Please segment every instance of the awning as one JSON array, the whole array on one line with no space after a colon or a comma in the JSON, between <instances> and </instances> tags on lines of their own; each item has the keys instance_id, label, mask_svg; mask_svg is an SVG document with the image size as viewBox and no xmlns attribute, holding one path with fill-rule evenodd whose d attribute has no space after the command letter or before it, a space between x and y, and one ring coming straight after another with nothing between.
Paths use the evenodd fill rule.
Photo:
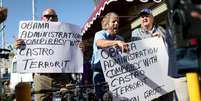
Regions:
<instances>
[{"instance_id":1,"label":"awning","mask_svg":"<svg viewBox=\"0 0 201 101\"><path fill-rule=\"evenodd\" d=\"M97 5L91 16L89 18L82 29L82 33L85 33L88 29L94 22L94 19L95 21L97 17L101 15L101 12L106 8L104 7L110 3L110 2L119 1L117 0L102 0L99 5Z\"/></svg>"},{"instance_id":2,"label":"awning","mask_svg":"<svg viewBox=\"0 0 201 101\"><path fill-rule=\"evenodd\" d=\"M144 6L149 7L157 6L157 4L152 2L147 3L143 3L139 1L141 0L102 0L99 4L94 10L93 12L83 27L81 31L82 31L83 35L83 39L86 39L94 36L95 32L101 30L101 22L102 18L105 14L109 12L113 12L117 13L120 17L120 24L119 28L120 27L124 26L129 23L128 22L133 20L137 18L137 14Z\"/></svg>"}]
</instances>

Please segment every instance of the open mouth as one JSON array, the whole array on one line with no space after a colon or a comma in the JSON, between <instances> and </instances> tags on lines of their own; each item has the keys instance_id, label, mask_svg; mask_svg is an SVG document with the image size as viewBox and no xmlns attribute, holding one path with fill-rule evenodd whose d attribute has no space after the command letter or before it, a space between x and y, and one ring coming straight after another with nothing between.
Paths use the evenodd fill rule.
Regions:
<instances>
[{"instance_id":1,"label":"open mouth","mask_svg":"<svg viewBox=\"0 0 201 101\"><path fill-rule=\"evenodd\" d=\"M118 27L114 27L113 30L118 30Z\"/></svg>"}]
</instances>

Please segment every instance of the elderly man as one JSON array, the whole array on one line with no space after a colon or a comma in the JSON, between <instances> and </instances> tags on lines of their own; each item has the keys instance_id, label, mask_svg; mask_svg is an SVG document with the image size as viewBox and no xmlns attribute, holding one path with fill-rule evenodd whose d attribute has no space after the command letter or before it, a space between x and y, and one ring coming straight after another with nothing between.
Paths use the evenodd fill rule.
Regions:
<instances>
[{"instance_id":1,"label":"elderly man","mask_svg":"<svg viewBox=\"0 0 201 101\"><path fill-rule=\"evenodd\" d=\"M66 85L66 84L70 83L70 82L72 79L70 75L71 74L63 73L36 73L34 76L34 80L35 90L38 91L46 89L59 88L65 87ZM49 8L45 10L44 11L41 18L42 21L48 21L57 22L58 20L57 14L56 13L54 9ZM50 94L44 93L46 94L36 94L35 96L35 100L38 101L50 101L52 100L52 96ZM22 46L23 40L21 39L17 39L15 43L15 47L18 48L20 48Z\"/></svg>"},{"instance_id":2,"label":"elderly man","mask_svg":"<svg viewBox=\"0 0 201 101\"><path fill-rule=\"evenodd\" d=\"M141 27L136 29L132 32L132 41L141 40L147 38L158 36L158 37L162 37L164 41L168 47L168 49L169 49L173 48L173 46L169 46L168 43L171 43L167 41L170 40L168 36L170 36L168 32L167 34L166 31L161 27L154 23L154 17L152 13L151 9L145 8L146 9L142 9L139 14L141 22ZM170 63L171 67L169 67L168 74L172 76L173 75L179 78L172 78L175 84L175 88L178 99L178 101L188 101L188 96L186 80L183 76L181 79L181 75L180 75L174 71L172 71L176 69L173 69L172 64L175 64L176 61L173 61L173 59L171 51L169 51L170 61L168 62L173 62L175 63ZM165 95L158 98L152 101L173 101L174 99L173 93L169 93Z\"/></svg>"},{"instance_id":3,"label":"elderly man","mask_svg":"<svg viewBox=\"0 0 201 101\"><path fill-rule=\"evenodd\" d=\"M147 8L146 8L142 10L141 10L139 14L141 23L141 27L136 29L132 32L132 41L140 40L151 37L157 36L161 37L159 36L164 36L165 30L161 27L155 24L154 23L154 18L151 10Z\"/></svg>"},{"instance_id":4,"label":"elderly man","mask_svg":"<svg viewBox=\"0 0 201 101\"><path fill-rule=\"evenodd\" d=\"M101 100L101 101L103 100L103 96L105 92L104 88L103 87L104 82L105 84L105 79L103 73L100 62L100 58L98 52L98 50L104 48L112 46L116 46L120 48L120 49L124 51L128 50L128 44L124 42L122 38L118 35L117 35L119 24L119 17L116 13L112 12L108 12L103 18L101 23L102 25L102 30L97 32L96 33L94 38L93 49L93 55L92 59L93 69L93 82L95 86L96 96L98 97L99 101Z\"/></svg>"}]
</instances>

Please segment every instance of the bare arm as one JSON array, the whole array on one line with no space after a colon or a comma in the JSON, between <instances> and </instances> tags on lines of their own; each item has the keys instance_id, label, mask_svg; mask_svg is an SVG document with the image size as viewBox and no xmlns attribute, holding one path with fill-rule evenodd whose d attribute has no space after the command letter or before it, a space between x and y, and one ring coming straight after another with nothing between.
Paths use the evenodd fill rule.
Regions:
<instances>
[{"instance_id":1,"label":"bare arm","mask_svg":"<svg viewBox=\"0 0 201 101\"><path fill-rule=\"evenodd\" d=\"M117 40L108 40L100 39L96 41L97 46L101 48L104 48L117 45Z\"/></svg>"},{"instance_id":2,"label":"bare arm","mask_svg":"<svg viewBox=\"0 0 201 101\"><path fill-rule=\"evenodd\" d=\"M100 39L96 41L97 46L101 48L104 48L112 46L117 46L123 50L128 50L128 44L122 41L116 40L106 40Z\"/></svg>"}]
</instances>

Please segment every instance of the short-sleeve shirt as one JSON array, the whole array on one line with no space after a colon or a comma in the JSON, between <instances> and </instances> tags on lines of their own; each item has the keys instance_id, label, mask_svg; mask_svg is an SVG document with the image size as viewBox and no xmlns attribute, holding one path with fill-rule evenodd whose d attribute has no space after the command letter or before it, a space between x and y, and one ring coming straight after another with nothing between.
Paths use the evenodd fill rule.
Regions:
<instances>
[{"instance_id":1,"label":"short-sleeve shirt","mask_svg":"<svg viewBox=\"0 0 201 101\"><path fill-rule=\"evenodd\" d=\"M152 33L158 32L162 33L162 37L165 39L165 31L162 27L155 25L154 26L151 31L152 32L149 32L142 28L138 28L136 29L132 32L132 36L131 40L133 41L142 40L143 39L152 37L151 34Z\"/></svg>"},{"instance_id":2,"label":"short-sleeve shirt","mask_svg":"<svg viewBox=\"0 0 201 101\"><path fill-rule=\"evenodd\" d=\"M92 64L95 64L99 62L100 61L100 57L99 56L98 51L100 48L96 45L96 41L101 39L102 40L122 40L123 42L123 38L118 35L112 36L106 31L104 30L100 30L102 31L96 32L94 39L93 46L93 53L92 60Z\"/></svg>"}]
</instances>

